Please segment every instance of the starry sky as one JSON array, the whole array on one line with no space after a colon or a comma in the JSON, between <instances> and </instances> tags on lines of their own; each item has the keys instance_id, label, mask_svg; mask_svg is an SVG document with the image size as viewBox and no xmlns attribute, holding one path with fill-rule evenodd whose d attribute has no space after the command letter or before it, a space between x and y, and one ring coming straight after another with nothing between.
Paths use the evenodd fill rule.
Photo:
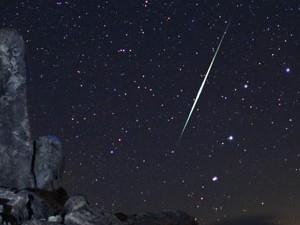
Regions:
<instances>
[{"instance_id":1,"label":"starry sky","mask_svg":"<svg viewBox=\"0 0 300 225\"><path fill-rule=\"evenodd\" d=\"M230 224L246 224L245 221L268 221L263 224L276 224L295 225L300 223L300 110L300 2L291 0L246 0L242 1L208 0L131 0L127 1L115 0L64 1L58 0L35 1L23 0L1 1L0 28L14 28L23 35L26 45L26 57L28 73L28 102L32 135L34 139L41 135L54 134L60 138L64 146L66 162L63 178L64 186L70 194L85 194L91 203L101 206L108 210L130 213L168 209L181 209L196 217L199 224ZM225 29L230 20L230 25L200 98L179 145L178 139L191 107Z\"/></svg>"}]
</instances>

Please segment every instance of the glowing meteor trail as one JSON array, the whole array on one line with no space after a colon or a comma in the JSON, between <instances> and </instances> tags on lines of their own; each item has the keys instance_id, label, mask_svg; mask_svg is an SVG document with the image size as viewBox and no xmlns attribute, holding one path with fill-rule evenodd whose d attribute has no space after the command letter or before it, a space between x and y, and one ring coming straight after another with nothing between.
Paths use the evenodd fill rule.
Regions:
<instances>
[{"instance_id":1,"label":"glowing meteor trail","mask_svg":"<svg viewBox=\"0 0 300 225\"><path fill-rule=\"evenodd\" d=\"M217 49L213 57L209 67L202 83L196 97L194 102L187 119L183 128L180 135L179 141L179 143L181 139L189 121L195 107L203 89L206 81L207 79L213 64L220 48L222 44L224 38L230 25L230 22L229 22L226 27L222 37L220 41Z\"/></svg>"}]
</instances>

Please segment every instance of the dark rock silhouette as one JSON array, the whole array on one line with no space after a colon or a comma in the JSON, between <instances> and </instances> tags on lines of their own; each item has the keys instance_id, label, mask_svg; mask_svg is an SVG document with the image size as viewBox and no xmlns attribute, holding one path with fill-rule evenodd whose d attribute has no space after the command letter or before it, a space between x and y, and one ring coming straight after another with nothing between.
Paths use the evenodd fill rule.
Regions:
<instances>
[{"instance_id":1,"label":"dark rock silhouette","mask_svg":"<svg viewBox=\"0 0 300 225\"><path fill-rule=\"evenodd\" d=\"M197 223L194 218L190 216L186 213L182 211L178 210L176 211L163 211L155 213L151 212L144 213L132 216L128 216L127 222L128 220L129 224L139 225L151 225L155 224L164 225L197 225Z\"/></svg>"},{"instance_id":2,"label":"dark rock silhouette","mask_svg":"<svg viewBox=\"0 0 300 225\"><path fill-rule=\"evenodd\" d=\"M273 221L276 220L272 217L267 215L259 215L255 216L248 216L232 219L224 221L217 222L212 224L213 225L277 225L281 223L277 223Z\"/></svg>"},{"instance_id":3,"label":"dark rock silhouette","mask_svg":"<svg viewBox=\"0 0 300 225\"><path fill-rule=\"evenodd\" d=\"M15 31L9 30L0 30L0 225L110 225L196 225L195 219L181 211L167 211L155 213L146 213L138 215L127 215L123 213L114 214L106 211L103 208L90 205L84 196L76 196L68 197L67 193L61 186L61 179L64 163L62 145L58 138L49 135L38 138L34 143L31 140L27 111L26 86L26 72L24 58L24 45L22 37Z\"/></svg>"}]
</instances>

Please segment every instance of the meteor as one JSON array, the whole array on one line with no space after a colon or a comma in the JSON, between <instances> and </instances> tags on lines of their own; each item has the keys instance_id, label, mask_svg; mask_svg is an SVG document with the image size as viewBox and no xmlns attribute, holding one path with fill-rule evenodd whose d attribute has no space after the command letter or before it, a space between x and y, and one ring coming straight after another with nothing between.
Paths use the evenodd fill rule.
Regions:
<instances>
[{"instance_id":1,"label":"meteor","mask_svg":"<svg viewBox=\"0 0 300 225\"><path fill-rule=\"evenodd\" d=\"M216 51L213 57L209 67L207 71L203 81L198 92L192 107L188 116L185 123L180 135L179 139L179 143L183 135L189 121L195 107L203 89L206 81L207 79L213 64L220 48L222 44L224 38L230 25L230 22L229 22L226 27L221 39L218 46Z\"/></svg>"}]
</instances>

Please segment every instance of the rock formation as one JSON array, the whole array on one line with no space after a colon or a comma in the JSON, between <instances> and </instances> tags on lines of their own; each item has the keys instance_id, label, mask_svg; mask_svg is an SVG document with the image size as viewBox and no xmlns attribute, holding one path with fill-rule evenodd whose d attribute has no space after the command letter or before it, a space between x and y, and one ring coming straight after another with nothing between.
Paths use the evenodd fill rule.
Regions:
<instances>
[{"instance_id":1,"label":"rock formation","mask_svg":"<svg viewBox=\"0 0 300 225\"><path fill-rule=\"evenodd\" d=\"M146 213L138 215L127 215L123 213L114 214L106 211L102 208L90 205L84 197L80 196L73 196L69 198L66 192L61 186L61 178L64 162L61 142L56 137L48 135L39 138L33 143L31 139L27 112L25 64L24 59L24 43L22 38L17 32L9 30L0 30L0 225L57 225L61 224L70 225L187 225L196 225L195 219L181 211L167 211L155 213Z\"/></svg>"},{"instance_id":2,"label":"rock formation","mask_svg":"<svg viewBox=\"0 0 300 225\"><path fill-rule=\"evenodd\" d=\"M118 213L114 214L106 211L103 208L94 206L89 204L85 197L81 196L75 196L68 198L66 193L62 188L53 192L49 192L35 189L27 189L18 191L6 188L0 188L0 224L3 225L55 225L61 224L70 225L155 225L197 225L194 218L182 211L165 211L154 213L150 213L150 212L137 215L127 215L123 213Z\"/></svg>"},{"instance_id":3,"label":"rock formation","mask_svg":"<svg viewBox=\"0 0 300 225\"><path fill-rule=\"evenodd\" d=\"M61 187L61 178L63 170L64 163L63 156L62 145L59 139L54 136L47 135L49 136L39 137L34 143L34 150L33 167L34 165L33 171L35 180L35 184L37 188L42 189L49 191L55 190Z\"/></svg>"},{"instance_id":4,"label":"rock formation","mask_svg":"<svg viewBox=\"0 0 300 225\"><path fill-rule=\"evenodd\" d=\"M61 175L63 168L63 156L61 144L58 139L53 136L47 136L38 138L33 146L29 129L29 125L27 112L26 79L26 71L24 59L24 43L23 39L17 32L10 30L1 30L0 33L0 172L0 186L20 189L25 188L38 188L50 191L57 189L61 187Z\"/></svg>"},{"instance_id":5,"label":"rock formation","mask_svg":"<svg viewBox=\"0 0 300 225\"><path fill-rule=\"evenodd\" d=\"M27 112L26 83L24 55L24 44L23 39L16 31L2 30L0 32L0 172L0 186L13 187L17 188L34 187L34 180L33 175L31 172L31 166L33 151L31 138L29 130L29 125Z\"/></svg>"}]
</instances>

